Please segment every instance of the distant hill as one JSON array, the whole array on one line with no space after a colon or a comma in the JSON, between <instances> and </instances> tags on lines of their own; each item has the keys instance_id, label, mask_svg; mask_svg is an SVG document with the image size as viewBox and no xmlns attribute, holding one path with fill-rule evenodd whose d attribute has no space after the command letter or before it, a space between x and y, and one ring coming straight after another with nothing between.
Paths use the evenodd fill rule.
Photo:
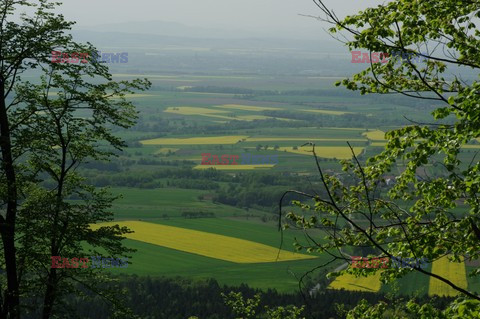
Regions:
<instances>
[{"instance_id":1,"label":"distant hill","mask_svg":"<svg viewBox=\"0 0 480 319\"><path fill-rule=\"evenodd\" d=\"M78 27L78 30L94 31L99 32L115 32L135 34L161 35L173 37L204 38L239 38L254 37L258 36L258 33L249 31L239 30L226 30L222 28L214 28L194 27L174 22L160 21L130 21L132 22L127 22Z\"/></svg>"}]
</instances>

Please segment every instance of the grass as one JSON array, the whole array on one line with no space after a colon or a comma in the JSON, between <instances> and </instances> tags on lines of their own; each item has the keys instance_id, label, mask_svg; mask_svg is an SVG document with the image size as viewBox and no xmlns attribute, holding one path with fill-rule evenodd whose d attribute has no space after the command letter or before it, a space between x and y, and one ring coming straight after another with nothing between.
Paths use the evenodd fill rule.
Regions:
<instances>
[{"instance_id":1,"label":"grass","mask_svg":"<svg viewBox=\"0 0 480 319\"><path fill-rule=\"evenodd\" d=\"M369 131L362 134L363 135L367 137L368 139L373 140L379 141L384 140L385 140L385 132L384 132L380 130L375 130L373 131Z\"/></svg>"},{"instance_id":2,"label":"grass","mask_svg":"<svg viewBox=\"0 0 480 319\"><path fill-rule=\"evenodd\" d=\"M137 249L128 260L132 263L127 268L115 269L105 269L105 271L118 272L129 274L156 276L181 276L196 280L214 278L222 285L224 284L238 286L243 283L255 288L264 289L276 289L281 292L293 292L298 290L298 278L308 271L327 261L328 256L321 255L317 258L287 261L263 263L236 263L208 257L130 239L125 239L124 243L127 247ZM278 231L276 223L265 223L256 218L245 219L231 218L204 218L198 219L170 218L151 220L154 222L163 225L179 227L253 241L274 247L277 252L281 241L281 236ZM301 232L287 229L284 233L282 249L294 252L293 241ZM319 238L324 236L322 232L314 235Z\"/></svg>"},{"instance_id":3,"label":"grass","mask_svg":"<svg viewBox=\"0 0 480 319\"><path fill-rule=\"evenodd\" d=\"M428 294L429 283L430 277L421 273L417 271L411 271L411 272L391 283L382 286L380 292L388 293L389 292L395 291L395 288L398 288L399 293L403 295L414 296L423 296ZM431 264L428 264L425 270L431 272Z\"/></svg>"},{"instance_id":4,"label":"grass","mask_svg":"<svg viewBox=\"0 0 480 319\"><path fill-rule=\"evenodd\" d=\"M103 223L92 227L94 229L99 226L111 226L118 223L121 227L127 227L136 232L125 235L127 238L164 247L212 258L237 263L257 263L272 262L276 261L278 256L278 261L286 261L317 258L314 256L290 252L266 245L246 240L200 231L176 227L136 221L124 221L120 222Z\"/></svg>"},{"instance_id":5,"label":"grass","mask_svg":"<svg viewBox=\"0 0 480 319\"><path fill-rule=\"evenodd\" d=\"M141 144L146 145L203 145L226 144L235 144L244 139L248 138L248 136L214 136L210 137L203 137L181 138L159 138L147 140L140 141Z\"/></svg>"},{"instance_id":6,"label":"grass","mask_svg":"<svg viewBox=\"0 0 480 319\"><path fill-rule=\"evenodd\" d=\"M141 219L160 218L165 214L169 216L179 216L184 210L201 210L205 212L213 212L218 216L235 212L241 212L240 209L233 208L220 204L215 204L198 200L199 196L206 194L206 191L190 189L169 188L151 189L144 189L121 187L116 188L109 188L113 195L121 195L123 197L114 202L113 209L116 219Z\"/></svg>"},{"instance_id":7,"label":"grass","mask_svg":"<svg viewBox=\"0 0 480 319\"><path fill-rule=\"evenodd\" d=\"M370 145L370 146L375 147L384 147L388 144L384 142L372 142Z\"/></svg>"},{"instance_id":8,"label":"grass","mask_svg":"<svg viewBox=\"0 0 480 319\"><path fill-rule=\"evenodd\" d=\"M176 148L161 148L155 152L153 153L156 154L168 154L169 152L174 153L178 151L180 149Z\"/></svg>"},{"instance_id":9,"label":"grass","mask_svg":"<svg viewBox=\"0 0 480 319\"><path fill-rule=\"evenodd\" d=\"M467 289L468 285L466 274L465 266L464 262L458 263L450 262L446 256L433 262L432 269L432 273L436 274L449 280L457 286L462 288ZM450 286L435 278L431 277L430 279L428 295L431 296L435 295L442 296L449 296L453 297L458 295L460 293L455 290Z\"/></svg>"},{"instance_id":10,"label":"grass","mask_svg":"<svg viewBox=\"0 0 480 319\"><path fill-rule=\"evenodd\" d=\"M281 108L271 107L266 107L254 106L246 105L230 104L226 104L224 105L214 106L217 108L234 109L248 111L253 111L258 112L268 110L281 110Z\"/></svg>"},{"instance_id":11,"label":"grass","mask_svg":"<svg viewBox=\"0 0 480 319\"><path fill-rule=\"evenodd\" d=\"M329 285L328 289L334 289L339 290L344 289L350 291L357 291L376 292L380 291L381 286L380 277L382 272L378 271L373 275L366 277L356 277L351 274L344 274L338 277Z\"/></svg>"},{"instance_id":12,"label":"grass","mask_svg":"<svg viewBox=\"0 0 480 319\"><path fill-rule=\"evenodd\" d=\"M180 276L200 280L214 277L222 286L223 284L238 286L245 283L252 287L262 289L276 289L282 292L295 292L298 288L298 277L326 260L326 258L310 259L291 261L251 264L239 264L188 253L155 245L127 239L124 242L127 247L137 249L132 255L131 264L126 268L115 269L109 270L129 274L156 276L167 276L171 277Z\"/></svg>"},{"instance_id":13,"label":"grass","mask_svg":"<svg viewBox=\"0 0 480 319\"><path fill-rule=\"evenodd\" d=\"M326 158L347 159L352 159L352 153L349 147L331 146L316 146L315 151L318 157ZM292 147L280 147L279 151L284 151L297 154L306 155L312 156L313 154L311 146L306 146L302 147L298 147L296 150ZM363 152L364 148L362 147L353 147L354 152L358 156Z\"/></svg>"}]
</instances>

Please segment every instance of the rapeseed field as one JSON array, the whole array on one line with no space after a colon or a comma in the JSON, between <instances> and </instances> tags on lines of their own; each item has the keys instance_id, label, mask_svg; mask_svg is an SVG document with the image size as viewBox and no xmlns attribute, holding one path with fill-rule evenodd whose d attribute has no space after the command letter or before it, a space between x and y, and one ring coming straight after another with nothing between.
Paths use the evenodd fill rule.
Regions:
<instances>
[{"instance_id":1,"label":"rapeseed field","mask_svg":"<svg viewBox=\"0 0 480 319\"><path fill-rule=\"evenodd\" d=\"M316 146L315 148L316 156L324 158L349 159L353 158L352 157L352 153L349 147L335 146ZM312 147L310 146L305 146L303 147L298 147L297 149L293 149L293 147L280 147L279 150L297 154L313 156ZM361 154L364 149L363 147L353 147L354 152L357 156Z\"/></svg>"},{"instance_id":2,"label":"rapeseed field","mask_svg":"<svg viewBox=\"0 0 480 319\"><path fill-rule=\"evenodd\" d=\"M330 289L334 289L338 290L343 289L350 291L355 291L378 292L381 287L380 277L382 272L378 271L375 275L373 275L366 277L356 277L351 274L345 274L336 278L328 287Z\"/></svg>"},{"instance_id":3,"label":"rapeseed field","mask_svg":"<svg viewBox=\"0 0 480 319\"><path fill-rule=\"evenodd\" d=\"M465 265L463 260L459 263L450 262L447 257L443 257L438 260L434 261L432 265L432 273L436 274L445 278L449 280L456 285L467 290L468 286L466 275ZM448 296L452 297L456 296L460 293L449 286L436 278L430 277L429 290L428 292L429 296L437 295L440 296Z\"/></svg>"},{"instance_id":4,"label":"rapeseed field","mask_svg":"<svg viewBox=\"0 0 480 319\"><path fill-rule=\"evenodd\" d=\"M315 256L302 254L281 250L280 253L278 248L246 240L200 231L182 228L138 221L119 221L92 225L93 230L103 226L111 226L116 224L130 228L136 232L124 235L129 239L135 240L160 246L195 254L236 263L262 263L275 262L279 253L279 261L285 261L318 258Z\"/></svg>"},{"instance_id":5,"label":"rapeseed field","mask_svg":"<svg viewBox=\"0 0 480 319\"><path fill-rule=\"evenodd\" d=\"M270 107L251 106L247 105L227 104L223 105L215 106L216 108L235 109L247 111L254 111L258 112L268 110L281 110L280 108Z\"/></svg>"},{"instance_id":6,"label":"rapeseed field","mask_svg":"<svg viewBox=\"0 0 480 319\"><path fill-rule=\"evenodd\" d=\"M385 132L384 132L380 130L375 130L373 131L369 131L362 134L363 135L367 137L368 139L373 140L379 141L384 140L385 140Z\"/></svg>"}]
</instances>

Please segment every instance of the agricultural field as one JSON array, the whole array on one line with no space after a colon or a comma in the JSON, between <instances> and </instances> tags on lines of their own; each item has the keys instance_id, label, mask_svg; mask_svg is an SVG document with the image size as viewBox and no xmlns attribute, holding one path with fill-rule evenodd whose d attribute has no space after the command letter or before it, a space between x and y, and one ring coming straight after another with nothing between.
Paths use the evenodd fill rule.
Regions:
<instances>
[{"instance_id":1,"label":"agricultural field","mask_svg":"<svg viewBox=\"0 0 480 319\"><path fill-rule=\"evenodd\" d=\"M206 145L229 144L235 144L241 140L247 138L247 136L215 136L213 137L200 137L194 138L196 137L188 138L161 138L141 141L142 144L147 145Z\"/></svg>"},{"instance_id":2,"label":"agricultural field","mask_svg":"<svg viewBox=\"0 0 480 319\"><path fill-rule=\"evenodd\" d=\"M352 291L379 292L381 287L380 277L382 272L378 271L376 274L366 277L357 277L351 274L345 274L336 278L329 286L329 289L333 289L340 290L342 289Z\"/></svg>"},{"instance_id":3,"label":"agricultural field","mask_svg":"<svg viewBox=\"0 0 480 319\"><path fill-rule=\"evenodd\" d=\"M369 131L365 133L363 133L364 136L371 140L378 141L385 140L385 132L378 130L374 130L376 131Z\"/></svg>"},{"instance_id":4,"label":"agricultural field","mask_svg":"<svg viewBox=\"0 0 480 319\"><path fill-rule=\"evenodd\" d=\"M196 169L207 169L226 170L248 170L265 169L269 169L274 167L276 165L264 164L260 164L256 165L198 165L193 168Z\"/></svg>"},{"instance_id":5,"label":"agricultural field","mask_svg":"<svg viewBox=\"0 0 480 319\"><path fill-rule=\"evenodd\" d=\"M447 255L433 262L432 268L432 272L433 272L453 282L461 288L466 289L468 288L468 284L466 274L465 265L463 261L460 263L454 263L449 261ZM451 287L446 284L435 278L431 278L430 281L428 294L430 295L449 296L453 297L458 295L458 292Z\"/></svg>"},{"instance_id":6,"label":"agricultural field","mask_svg":"<svg viewBox=\"0 0 480 319\"><path fill-rule=\"evenodd\" d=\"M350 274L346 274L338 277L329 285L329 289L343 289L351 291L375 291L390 292L395 285L402 292L406 294L416 294L423 295L428 293L429 297L435 295L453 297L457 296L459 293L448 285L435 278L431 277L415 272L411 272L393 285L391 284L384 286L380 281L380 272L377 272L375 275L367 277L356 277ZM466 268L464 262L458 263L450 262L446 256L435 261L425 269L428 271L441 276L453 282L463 289L479 289L478 281L467 277Z\"/></svg>"},{"instance_id":7,"label":"agricultural field","mask_svg":"<svg viewBox=\"0 0 480 319\"><path fill-rule=\"evenodd\" d=\"M120 222L105 223L93 226L111 226L117 224L121 227L127 227L135 232L125 235L129 239L139 241L202 256L237 263L263 263L267 262L299 260L316 258L314 256L290 252L262 244L232 237L178 227L162 225L137 221L126 221Z\"/></svg>"},{"instance_id":8,"label":"agricultural field","mask_svg":"<svg viewBox=\"0 0 480 319\"><path fill-rule=\"evenodd\" d=\"M340 171L339 160L352 158L349 142L360 161L380 152L385 144L385 132L409 123L402 116L418 121L427 121L431 110L430 105L414 105L390 98L360 99L354 95L338 92L333 83L338 77L201 74L146 74L117 72L113 77L120 80L146 76L154 83L151 91L126 96L138 106L139 116L138 123L132 130L115 132L130 146L111 163L92 165L85 174L97 186L109 186L112 194L120 196L112 208L116 222L138 231L127 236L126 246L138 249L132 256L132 264L122 271L131 274L158 276L183 276L196 279L216 278L222 284L239 285L243 283L258 288L291 292L298 289L298 279L306 272L327 261L329 256L295 252L293 242L304 238L302 231L288 230L281 235L278 229L278 200L288 189L303 188L313 193L320 187L316 165L311 146L301 146L310 142L314 143L321 167L330 174ZM202 153L241 155L246 153L258 156L278 156L278 163L251 165L201 165ZM387 292L392 288L380 284L377 278L354 278L348 276L338 278L329 287L333 289L355 289L361 291ZM428 294L429 280L412 272L399 282L400 291L406 294L417 292L421 286L426 287L421 293ZM461 156L470 157L478 146L476 141L462 150ZM320 243L325 235L318 230L314 235ZM476 281L468 279L468 284L480 286ZM293 209L287 200L283 209ZM281 259L275 261L279 250Z\"/></svg>"},{"instance_id":9,"label":"agricultural field","mask_svg":"<svg viewBox=\"0 0 480 319\"><path fill-rule=\"evenodd\" d=\"M347 159L352 158L352 151L349 147L329 146L315 146L315 152L318 157L326 158ZM284 151L297 154L308 155L312 156L313 152L313 147L309 146L304 146L302 147L296 147L298 148L290 147L281 147L279 151ZM358 147L354 147L353 151L356 156L359 156L363 152L364 148Z\"/></svg>"}]
</instances>

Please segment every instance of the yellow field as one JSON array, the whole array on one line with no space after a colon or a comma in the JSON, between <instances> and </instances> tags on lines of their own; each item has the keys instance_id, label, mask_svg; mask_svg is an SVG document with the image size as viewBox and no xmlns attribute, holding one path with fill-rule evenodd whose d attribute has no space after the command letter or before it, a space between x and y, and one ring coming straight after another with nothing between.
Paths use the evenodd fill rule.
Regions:
<instances>
[{"instance_id":1,"label":"yellow field","mask_svg":"<svg viewBox=\"0 0 480 319\"><path fill-rule=\"evenodd\" d=\"M199 145L222 144L237 144L240 140L248 138L248 136L215 136L213 137L204 137L182 138L160 138L140 141L141 144L146 145Z\"/></svg>"},{"instance_id":2,"label":"yellow field","mask_svg":"<svg viewBox=\"0 0 480 319\"><path fill-rule=\"evenodd\" d=\"M127 234L127 238L160 246L195 254L236 263L258 263L275 262L279 251L277 248L254 242L236 238L199 231L176 227L137 221L122 221L120 222L112 222L93 225L91 226L94 230L101 226L111 226L117 224L121 226L126 226L135 231L135 233ZM310 259L316 258L315 256L300 254L281 250L279 261Z\"/></svg>"},{"instance_id":3,"label":"yellow field","mask_svg":"<svg viewBox=\"0 0 480 319\"><path fill-rule=\"evenodd\" d=\"M230 113L229 111L219 110L206 108L198 107L193 107L183 106L181 107L169 107L163 112L185 115L198 115L209 114L226 113Z\"/></svg>"},{"instance_id":4,"label":"yellow field","mask_svg":"<svg viewBox=\"0 0 480 319\"><path fill-rule=\"evenodd\" d=\"M180 149L177 148L161 148L154 153L155 154L168 154L170 152L174 153Z\"/></svg>"},{"instance_id":5,"label":"yellow field","mask_svg":"<svg viewBox=\"0 0 480 319\"><path fill-rule=\"evenodd\" d=\"M240 120L251 121L255 120L259 120L272 119L272 117L265 116L261 115L240 115L235 118L235 119Z\"/></svg>"},{"instance_id":6,"label":"yellow field","mask_svg":"<svg viewBox=\"0 0 480 319\"><path fill-rule=\"evenodd\" d=\"M258 165L198 165L193 168L196 169L204 169L213 168L219 170L244 170L265 169L269 169L274 167L276 165L270 164L260 164Z\"/></svg>"},{"instance_id":7,"label":"yellow field","mask_svg":"<svg viewBox=\"0 0 480 319\"><path fill-rule=\"evenodd\" d=\"M232 116L224 115L220 115L217 113L224 114L229 114L232 112L224 110L204 108L200 107L191 107L183 106L181 107L168 107L164 112L183 115L191 115L204 116L222 119L231 120L248 121L259 120L270 119L271 117L260 115L241 115L237 116L233 115Z\"/></svg>"},{"instance_id":8,"label":"yellow field","mask_svg":"<svg viewBox=\"0 0 480 319\"><path fill-rule=\"evenodd\" d=\"M318 157L328 158L347 159L351 159L352 155L351 151L349 147L333 146L316 146L315 150ZM305 147L300 147L296 150L293 149L293 147L280 147L279 150L297 154L313 156L312 147L310 146L303 146ZM354 152L357 156L361 154L364 149L363 147L353 147Z\"/></svg>"},{"instance_id":9,"label":"yellow field","mask_svg":"<svg viewBox=\"0 0 480 319\"><path fill-rule=\"evenodd\" d=\"M480 149L480 145L463 145L462 148L467 149Z\"/></svg>"},{"instance_id":10,"label":"yellow field","mask_svg":"<svg viewBox=\"0 0 480 319\"><path fill-rule=\"evenodd\" d=\"M376 131L371 131L363 133L362 135L367 137L368 139L373 140L379 140L377 141L385 140L385 132L378 130L374 130Z\"/></svg>"},{"instance_id":11,"label":"yellow field","mask_svg":"<svg viewBox=\"0 0 480 319\"><path fill-rule=\"evenodd\" d=\"M329 110L325 110L307 109L302 109L299 111L309 112L325 114L332 115L342 115L350 113L350 114L353 112L335 111Z\"/></svg>"},{"instance_id":12,"label":"yellow field","mask_svg":"<svg viewBox=\"0 0 480 319\"><path fill-rule=\"evenodd\" d=\"M336 278L328 287L330 289L334 289L338 290L343 289L350 291L358 291L377 292L380 290L381 286L380 278L381 272L379 271L374 275L367 277L358 277L358 278L351 274L345 274Z\"/></svg>"},{"instance_id":13,"label":"yellow field","mask_svg":"<svg viewBox=\"0 0 480 319\"><path fill-rule=\"evenodd\" d=\"M445 278L449 280L456 285L467 290L468 284L466 277L465 265L463 261L460 263L454 263L449 261L447 257L442 257L442 258L433 262L432 267L432 273L436 274ZM428 295L431 296L435 295L444 296L456 296L460 293L446 284L435 278L431 277L430 278Z\"/></svg>"},{"instance_id":14,"label":"yellow field","mask_svg":"<svg viewBox=\"0 0 480 319\"><path fill-rule=\"evenodd\" d=\"M367 140L363 139L359 139L351 138L353 139L344 138L346 139L330 138L307 138L309 137L301 138L277 137L258 137L256 138L248 138L247 141L250 142L264 142L285 141L301 141L305 142L314 141L326 141L331 142L329 141L340 142L348 142L346 141L355 142L366 142Z\"/></svg>"},{"instance_id":15,"label":"yellow field","mask_svg":"<svg viewBox=\"0 0 480 319\"><path fill-rule=\"evenodd\" d=\"M225 105L215 106L216 108L235 109L249 111L254 111L258 112L266 110L281 110L280 108L270 107L251 106L247 105L227 104Z\"/></svg>"}]
</instances>

